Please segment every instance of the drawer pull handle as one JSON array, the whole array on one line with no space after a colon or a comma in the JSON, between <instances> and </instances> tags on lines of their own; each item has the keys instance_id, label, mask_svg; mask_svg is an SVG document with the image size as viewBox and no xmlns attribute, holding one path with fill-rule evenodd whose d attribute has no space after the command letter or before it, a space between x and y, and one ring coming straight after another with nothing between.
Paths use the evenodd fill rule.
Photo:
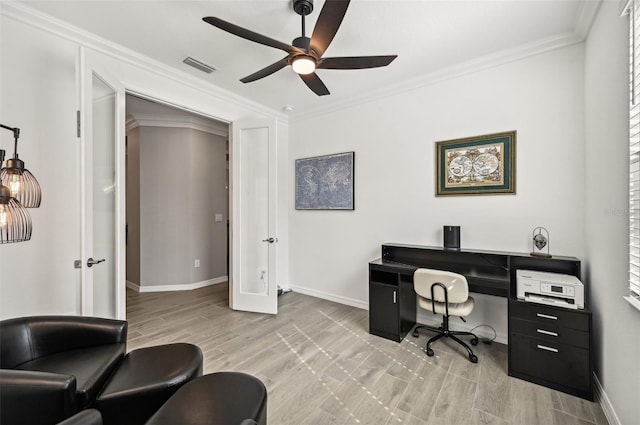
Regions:
<instances>
[{"instance_id":1,"label":"drawer pull handle","mask_svg":"<svg viewBox=\"0 0 640 425\"><path fill-rule=\"evenodd\" d=\"M552 336L557 337L558 335L558 333L541 329L537 329L537 332L543 334Z\"/></svg>"},{"instance_id":2,"label":"drawer pull handle","mask_svg":"<svg viewBox=\"0 0 640 425\"><path fill-rule=\"evenodd\" d=\"M548 315L540 313L536 313L537 317L548 319L555 320L559 319L555 316Z\"/></svg>"},{"instance_id":3,"label":"drawer pull handle","mask_svg":"<svg viewBox=\"0 0 640 425\"><path fill-rule=\"evenodd\" d=\"M538 344L537 347L539 349L556 353L560 352L559 351L558 349L542 345Z\"/></svg>"}]
</instances>

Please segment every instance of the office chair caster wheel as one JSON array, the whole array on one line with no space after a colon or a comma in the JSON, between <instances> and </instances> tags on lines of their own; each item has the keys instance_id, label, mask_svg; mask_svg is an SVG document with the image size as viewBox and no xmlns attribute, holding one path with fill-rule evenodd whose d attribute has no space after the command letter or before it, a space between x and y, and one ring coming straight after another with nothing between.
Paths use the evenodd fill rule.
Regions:
<instances>
[{"instance_id":1,"label":"office chair caster wheel","mask_svg":"<svg viewBox=\"0 0 640 425\"><path fill-rule=\"evenodd\" d=\"M418 338L419 336L419 332L416 330L415 329L412 333L412 335L414 338Z\"/></svg>"},{"instance_id":2,"label":"office chair caster wheel","mask_svg":"<svg viewBox=\"0 0 640 425\"><path fill-rule=\"evenodd\" d=\"M428 348L427 347L426 352L427 356L431 356L430 357L434 356L434 351L432 349Z\"/></svg>"},{"instance_id":3,"label":"office chair caster wheel","mask_svg":"<svg viewBox=\"0 0 640 425\"><path fill-rule=\"evenodd\" d=\"M478 357L476 355L472 354L471 355L470 353L469 358L472 363L478 363Z\"/></svg>"},{"instance_id":4,"label":"office chair caster wheel","mask_svg":"<svg viewBox=\"0 0 640 425\"><path fill-rule=\"evenodd\" d=\"M478 342L478 338L474 338L470 341L473 346L476 346L477 345L479 341Z\"/></svg>"}]
</instances>

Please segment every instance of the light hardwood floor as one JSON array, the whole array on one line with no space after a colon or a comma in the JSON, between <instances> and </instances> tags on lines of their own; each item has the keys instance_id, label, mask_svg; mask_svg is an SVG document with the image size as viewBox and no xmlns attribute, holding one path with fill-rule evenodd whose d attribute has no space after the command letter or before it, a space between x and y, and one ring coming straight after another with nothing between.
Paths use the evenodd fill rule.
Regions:
<instances>
[{"instance_id":1,"label":"light hardwood floor","mask_svg":"<svg viewBox=\"0 0 640 425\"><path fill-rule=\"evenodd\" d=\"M279 296L279 310L276 316L233 311L228 308L228 284L220 284L192 291L152 293L127 292L127 319L129 323L128 349L173 342L190 342L200 346L204 354L204 374L224 370L242 371L259 377L268 389L268 421L269 425L355 424L440 425L455 424L546 425L603 425L607 423L600 405L507 376L507 346L500 344L479 344L474 350L479 359L478 364L469 363L466 353L446 340L435 344L436 357L427 357L423 352L426 336L416 339L409 336L400 344L368 334L368 311L294 293Z\"/></svg>"}]
</instances>

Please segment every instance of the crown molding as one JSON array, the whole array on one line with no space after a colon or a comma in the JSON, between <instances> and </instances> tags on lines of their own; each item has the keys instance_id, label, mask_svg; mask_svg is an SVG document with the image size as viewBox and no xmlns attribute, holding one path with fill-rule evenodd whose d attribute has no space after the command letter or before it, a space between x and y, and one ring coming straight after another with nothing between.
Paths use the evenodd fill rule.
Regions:
<instances>
[{"instance_id":1,"label":"crown molding","mask_svg":"<svg viewBox=\"0 0 640 425\"><path fill-rule=\"evenodd\" d=\"M478 58L456 65L425 74L385 88L343 101L327 104L321 107L297 113L292 113L290 121L296 123L345 109L390 97L464 76L470 74L493 68L555 50L567 47L584 42L584 37L572 32L546 38Z\"/></svg>"},{"instance_id":2,"label":"crown molding","mask_svg":"<svg viewBox=\"0 0 640 425\"><path fill-rule=\"evenodd\" d=\"M479 58L457 65L436 71L347 100L329 103L322 106L297 113L286 114L235 94L222 88L119 45L104 39L17 2L8 3L0 1L0 14L87 47L137 67L188 86L261 115L275 116L286 123L302 121L323 115L435 84L544 53L584 42L594 20L602 0L586 0L580 3L573 32L547 38Z\"/></svg>"},{"instance_id":3,"label":"crown molding","mask_svg":"<svg viewBox=\"0 0 640 425\"><path fill-rule=\"evenodd\" d=\"M513 48L481 57L470 61L430 73L357 97L353 97L345 101L328 104L321 107L297 113L291 113L290 116L295 123L337 111L393 96L399 94L460 77L487 69L499 66L551 51L568 47L585 41L598 12L602 0L584 0L579 4L573 32L558 35L542 39ZM627 2L631 0L619 0Z\"/></svg>"},{"instance_id":4,"label":"crown molding","mask_svg":"<svg viewBox=\"0 0 640 425\"><path fill-rule=\"evenodd\" d=\"M587 37L602 2L602 0L586 0L579 3L579 8L574 27L574 32L584 40Z\"/></svg>"},{"instance_id":5,"label":"crown molding","mask_svg":"<svg viewBox=\"0 0 640 425\"><path fill-rule=\"evenodd\" d=\"M0 0L0 15L86 47L113 58L146 71L174 81L262 116L275 116L287 122L289 117L280 111L265 106L184 72L123 46L105 39L87 31L34 9L21 2L5 2Z\"/></svg>"},{"instance_id":6,"label":"crown molding","mask_svg":"<svg viewBox=\"0 0 640 425\"><path fill-rule=\"evenodd\" d=\"M221 123L218 125L210 120L202 118L176 115L144 114L130 114L126 122L126 129L131 130L140 127L153 127L176 128L183 128L196 130L224 137L229 137L228 125Z\"/></svg>"}]
</instances>

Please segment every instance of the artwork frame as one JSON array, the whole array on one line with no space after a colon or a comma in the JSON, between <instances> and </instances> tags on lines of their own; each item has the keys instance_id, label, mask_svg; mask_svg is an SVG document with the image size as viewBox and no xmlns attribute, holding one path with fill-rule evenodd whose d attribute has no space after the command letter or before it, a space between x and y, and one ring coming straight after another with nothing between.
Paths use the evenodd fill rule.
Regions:
<instances>
[{"instance_id":1,"label":"artwork frame","mask_svg":"<svg viewBox=\"0 0 640 425\"><path fill-rule=\"evenodd\" d=\"M509 131L465 138L436 142L436 196L507 194L516 194L516 147L517 131Z\"/></svg>"},{"instance_id":2,"label":"artwork frame","mask_svg":"<svg viewBox=\"0 0 640 425\"><path fill-rule=\"evenodd\" d=\"M295 160L295 210L354 210L354 181L355 151L304 158Z\"/></svg>"}]
</instances>

